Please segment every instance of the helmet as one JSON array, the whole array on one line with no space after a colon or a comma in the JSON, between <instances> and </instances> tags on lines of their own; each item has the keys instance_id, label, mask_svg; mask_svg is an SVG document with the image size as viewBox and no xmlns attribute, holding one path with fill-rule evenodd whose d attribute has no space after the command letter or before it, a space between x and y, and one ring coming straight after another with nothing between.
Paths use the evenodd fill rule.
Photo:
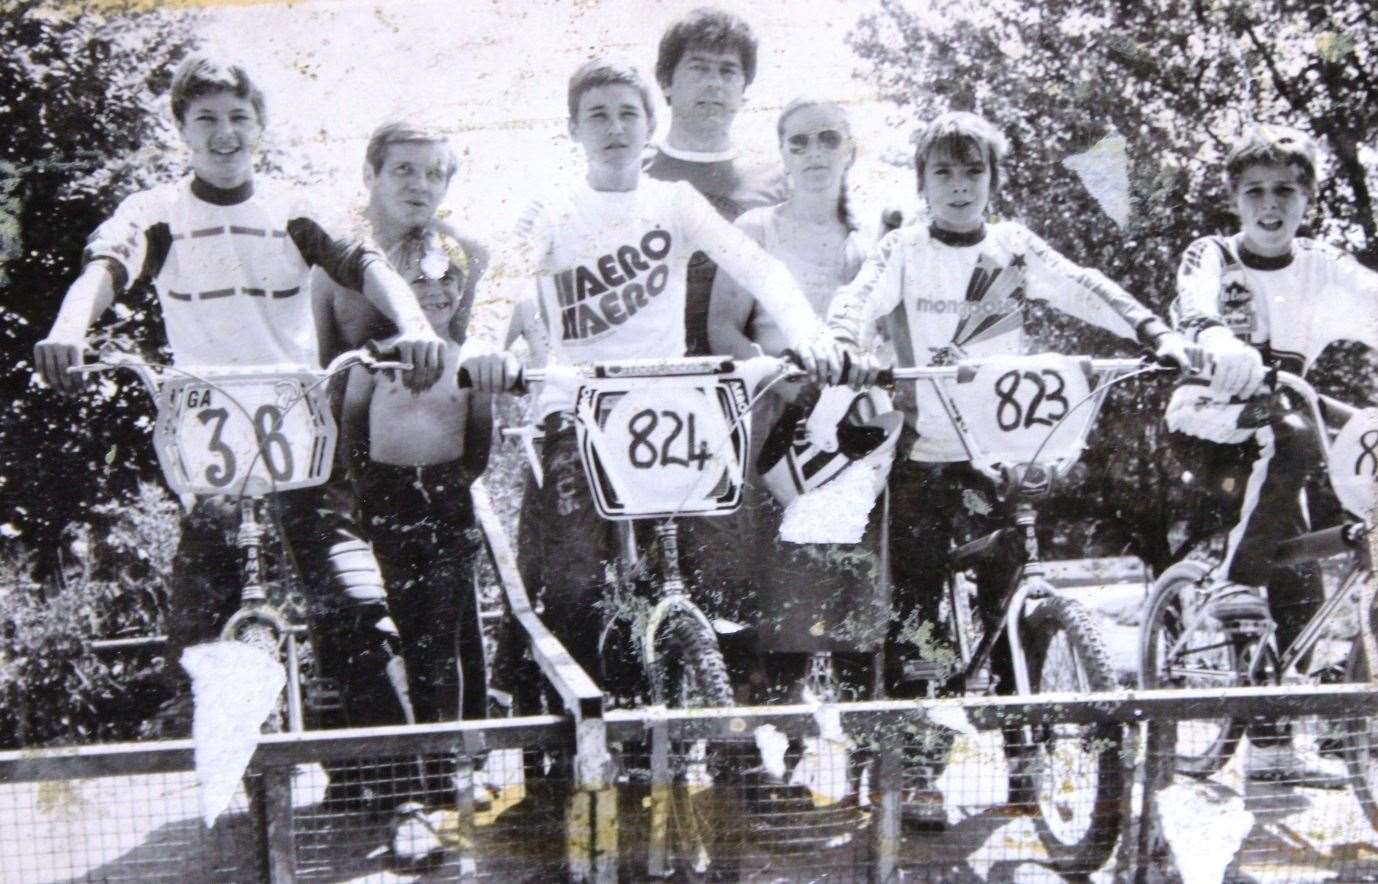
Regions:
<instances>
[{"instance_id":1,"label":"helmet","mask_svg":"<svg viewBox=\"0 0 1378 884\"><path fill-rule=\"evenodd\" d=\"M812 409L798 402L790 404L767 436L758 460L757 470L776 499L786 507L800 495L832 481L853 465L871 466L877 470L877 491L883 486L903 422L902 416L895 410L888 394L878 390L854 391L846 387L834 386L823 389Z\"/></svg>"}]
</instances>

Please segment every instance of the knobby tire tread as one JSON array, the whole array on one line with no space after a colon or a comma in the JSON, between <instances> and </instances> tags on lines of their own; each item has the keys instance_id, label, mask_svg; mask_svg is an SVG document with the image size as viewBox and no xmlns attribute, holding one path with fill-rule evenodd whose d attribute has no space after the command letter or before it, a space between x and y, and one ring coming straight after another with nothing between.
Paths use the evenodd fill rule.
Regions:
<instances>
[{"instance_id":1,"label":"knobby tire tread","mask_svg":"<svg viewBox=\"0 0 1378 884\"><path fill-rule=\"evenodd\" d=\"M1096 755L1096 792L1090 820L1085 833L1075 844L1064 843L1053 831L1041 812L1033 817L1034 826L1054 868L1063 873L1084 874L1104 867L1114 851L1122 824L1120 798L1124 785L1122 751L1124 735L1123 726L1113 721L1091 725L1090 739L1100 748ZM1029 669L1031 690L1035 695L1042 692L1043 665L1048 649L1058 633L1065 633L1071 653L1081 662L1090 691L1112 691L1118 686L1115 671L1093 613L1076 601L1060 596L1052 596L1044 600L1024 624L1025 648Z\"/></svg>"}]
</instances>

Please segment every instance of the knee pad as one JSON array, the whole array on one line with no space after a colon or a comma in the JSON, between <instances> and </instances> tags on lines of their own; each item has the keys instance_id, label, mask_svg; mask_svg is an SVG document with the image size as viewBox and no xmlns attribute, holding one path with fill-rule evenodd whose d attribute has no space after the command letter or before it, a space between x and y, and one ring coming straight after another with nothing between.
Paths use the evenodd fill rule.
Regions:
<instances>
[{"instance_id":1,"label":"knee pad","mask_svg":"<svg viewBox=\"0 0 1378 884\"><path fill-rule=\"evenodd\" d=\"M363 540L351 539L333 544L327 552L327 563L330 583L350 602L370 607L370 603L383 601L386 597L384 580L372 548Z\"/></svg>"}]
</instances>

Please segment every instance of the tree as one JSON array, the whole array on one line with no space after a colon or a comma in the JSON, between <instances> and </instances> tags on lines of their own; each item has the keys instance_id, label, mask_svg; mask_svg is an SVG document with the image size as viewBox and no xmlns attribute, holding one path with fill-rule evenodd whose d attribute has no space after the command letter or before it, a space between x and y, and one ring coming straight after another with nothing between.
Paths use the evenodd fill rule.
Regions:
<instances>
[{"instance_id":1,"label":"tree","mask_svg":"<svg viewBox=\"0 0 1378 884\"><path fill-rule=\"evenodd\" d=\"M1249 0L1114 2L1107 0L1005 0L975 7L952 0L933 0L921 11L896 0L882 0L880 11L862 19L849 38L882 93L921 120L948 109L975 109L1006 131L1012 148L995 211L1018 217L1075 261L1102 269L1162 316L1173 295L1173 277L1179 255L1196 236L1233 230L1220 161L1232 138L1250 122L1275 122L1308 128L1327 149L1311 220L1312 234L1346 246L1372 267L1378 264L1378 223L1363 160L1372 165L1378 113L1378 80L1371 74L1378 55L1378 13L1367 3L1266 3ZM1170 383L1138 380L1113 394L1101 423L1114 426L1088 454L1088 493L1064 504L1064 514L1106 528L1155 567L1173 555L1168 538L1179 513L1200 500L1181 487L1160 420ZM1124 229L1112 222L1062 161L1117 133L1127 143L1132 214ZM1034 325L1051 350L1104 353L1112 342L1100 333L1040 315ZM1332 383L1373 375L1371 356L1349 349L1326 364L1339 366L1317 375Z\"/></svg>"},{"instance_id":2,"label":"tree","mask_svg":"<svg viewBox=\"0 0 1378 884\"><path fill-rule=\"evenodd\" d=\"M32 349L51 325L61 295L78 272L85 238L127 193L179 175L169 116L160 104L176 64L193 44L190 15L149 9L149 4L102 4L103 14L42 0L6 0L0 7L0 128L6 134L0 152L0 354L0 397L10 405L0 427L0 532L39 552L38 570L49 573L61 533L72 520L93 517L92 504L131 494L139 478L152 478L156 469L147 439L150 409L143 394L127 381L103 381L78 403L37 387L32 379ZM148 293L131 292L116 309L123 334L140 346L152 347L162 340L155 303Z\"/></svg>"}]
</instances>

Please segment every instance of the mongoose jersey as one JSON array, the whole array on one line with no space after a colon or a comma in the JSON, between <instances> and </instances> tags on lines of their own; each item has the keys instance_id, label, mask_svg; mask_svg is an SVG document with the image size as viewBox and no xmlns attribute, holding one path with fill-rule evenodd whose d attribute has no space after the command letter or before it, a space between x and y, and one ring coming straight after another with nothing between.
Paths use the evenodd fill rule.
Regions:
<instances>
[{"instance_id":1,"label":"mongoose jersey","mask_svg":"<svg viewBox=\"0 0 1378 884\"><path fill-rule=\"evenodd\" d=\"M1043 301L1065 313L1125 337L1150 342L1168 328L1144 306L1097 271L1073 264L1018 222L1000 222L968 234L957 234L934 227L908 226L885 235L854 281L837 293L829 313L829 324L840 339L853 344L864 341L868 324L885 323L900 367L929 366L952 358L1020 354L1023 348L1023 309L1028 301ZM919 436L908 454L914 460L937 462L965 461L967 454L929 383L912 385L913 398L898 397L907 421Z\"/></svg>"},{"instance_id":2,"label":"mongoose jersey","mask_svg":"<svg viewBox=\"0 0 1378 884\"><path fill-rule=\"evenodd\" d=\"M722 219L689 184L644 180L632 191L595 191L583 182L530 206L518 226L518 262L521 272L536 275L542 315L549 331L551 361L568 364L605 360L679 357L685 355L685 270L694 251L705 251L773 314L791 344L803 343L826 331L784 266L761 251L747 236ZM574 408L569 393L547 383L537 412L541 415Z\"/></svg>"},{"instance_id":3,"label":"mongoose jersey","mask_svg":"<svg viewBox=\"0 0 1378 884\"><path fill-rule=\"evenodd\" d=\"M1177 297L1170 311L1174 324L1193 339L1208 327L1222 326L1261 351L1266 363L1294 373L1303 373L1328 345L1340 340L1354 340L1378 349L1378 276L1341 250L1307 238L1295 238L1291 254L1275 257L1258 256L1245 249L1238 236L1209 236L1198 239L1185 251L1177 272Z\"/></svg>"},{"instance_id":4,"label":"mongoose jersey","mask_svg":"<svg viewBox=\"0 0 1378 884\"><path fill-rule=\"evenodd\" d=\"M308 268L317 264L340 284L359 291L368 264L383 257L364 245L333 237L296 188L251 182L230 190L217 188L196 177L129 195L87 241L85 259L106 264L118 293L135 280L148 280L156 290L175 363L217 365L318 365L317 336L305 279Z\"/></svg>"}]
</instances>

